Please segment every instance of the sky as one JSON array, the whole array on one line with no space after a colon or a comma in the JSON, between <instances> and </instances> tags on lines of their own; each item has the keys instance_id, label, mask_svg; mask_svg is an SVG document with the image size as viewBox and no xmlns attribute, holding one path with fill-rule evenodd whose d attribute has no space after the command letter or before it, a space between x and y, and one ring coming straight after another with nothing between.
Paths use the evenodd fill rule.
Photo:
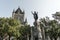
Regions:
<instances>
[{"instance_id":1,"label":"sky","mask_svg":"<svg viewBox=\"0 0 60 40\"><path fill-rule=\"evenodd\" d=\"M23 10L25 11L25 18L27 18L29 24L32 25L33 25L34 20L33 16L31 12L35 12L34 11L38 12L38 16L39 18L38 19L42 18L46 16L48 16L51 20L52 18L52 14L57 13L55 12L60 12L60 0L0 0L0 17L11 17L12 15L13 8L15 10L19 7Z\"/></svg>"}]
</instances>

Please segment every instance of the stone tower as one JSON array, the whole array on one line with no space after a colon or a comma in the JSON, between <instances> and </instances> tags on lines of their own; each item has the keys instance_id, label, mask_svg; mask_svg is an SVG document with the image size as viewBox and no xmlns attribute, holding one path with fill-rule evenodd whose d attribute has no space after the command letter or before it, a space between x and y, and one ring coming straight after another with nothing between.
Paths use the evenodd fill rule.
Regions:
<instances>
[{"instance_id":1,"label":"stone tower","mask_svg":"<svg viewBox=\"0 0 60 40\"><path fill-rule=\"evenodd\" d=\"M12 14L12 18L19 20L21 23L22 24L24 24L24 11L22 11L18 6L18 9L17 10L13 10Z\"/></svg>"}]
</instances>

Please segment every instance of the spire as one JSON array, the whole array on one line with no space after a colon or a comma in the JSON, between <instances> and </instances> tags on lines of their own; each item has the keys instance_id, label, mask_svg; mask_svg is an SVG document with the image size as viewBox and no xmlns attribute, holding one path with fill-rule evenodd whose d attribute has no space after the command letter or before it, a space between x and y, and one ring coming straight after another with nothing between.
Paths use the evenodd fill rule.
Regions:
<instances>
[{"instance_id":1,"label":"spire","mask_svg":"<svg viewBox=\"0 0 60 40\"><path fill-rule=\"evenodd\" d=\"M27 24L27 19L26 17L24 24Z\"/></svg>"},{"instance_id":2,"label":"spire","mask_svg":"<svg viewBox=\"0 0 60 40\"><path fill-rule=\"evenodd\" d=\"M23 12L24 13L25 13L24 9Z\"/></svg>"},{"instance_id":3,"label":"spire","mask_svg":"<svg viewBox=\"0 0 60 40\"><path fill-rule=\"evenodd\" d=\"M12 16L14 19L15 10L13 8Z\"/></svg>"},{"instance_id":4,"label":"spire","mask_svg":"<svg viewBox=\"0 0 60 40\"><path fill-rule=\"evenodd\" d=\"M16 13L15 12L14 8L12 13Z\"/></svg>"},{"instance_id":5,"label":"spire","mask_svg":"<svg viewBox=\"0 0 60 40\"><path fill-rule=\"evenodd\" d=\"M27 23L27 17L25 20L25 23Z\"/></svg>"}]
</instances>

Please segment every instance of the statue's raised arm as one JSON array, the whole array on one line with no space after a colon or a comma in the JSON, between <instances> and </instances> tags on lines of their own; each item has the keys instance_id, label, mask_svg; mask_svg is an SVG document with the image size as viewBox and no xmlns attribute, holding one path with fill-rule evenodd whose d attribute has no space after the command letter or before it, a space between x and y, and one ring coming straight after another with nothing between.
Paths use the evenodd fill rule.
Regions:
<instances>
[{"instance_id":1,"label":"statue's raised arm","mask_svg":"<svg viewBox=\"0 0 60 40\"><path fill-rule=\"evenodd\" d=\"M34 13L32 12L33 15L35 20L39 19L38 18L38 12L34 11Z\"/></svg>"}]
</instances>

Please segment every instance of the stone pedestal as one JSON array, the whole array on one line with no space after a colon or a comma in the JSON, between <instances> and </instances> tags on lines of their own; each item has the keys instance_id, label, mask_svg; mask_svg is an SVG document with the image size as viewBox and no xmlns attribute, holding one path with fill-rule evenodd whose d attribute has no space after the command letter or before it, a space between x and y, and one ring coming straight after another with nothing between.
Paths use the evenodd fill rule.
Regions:
<instances>
[{"instance_id":1,"label":"stone pedestal","mask_svg":"<svg viewBox=\"0 0 60 40\"><path fill-rule=\"evenodd\" d=\"M33 40L33 32L31 27L31 40Z\"/></svg>"},{"instance_id":2,"label":"stone pedestal","mask_svg":"<svg viewBox=\"0 0 60 40\"><path fill-rule=\"evenodd\" d=\"M41 31L40 27L37 22L37 20L35 20L34 25L34 34L35 40L37 39L38 40L42 40Z\"/></svg>"}]
</instances>

